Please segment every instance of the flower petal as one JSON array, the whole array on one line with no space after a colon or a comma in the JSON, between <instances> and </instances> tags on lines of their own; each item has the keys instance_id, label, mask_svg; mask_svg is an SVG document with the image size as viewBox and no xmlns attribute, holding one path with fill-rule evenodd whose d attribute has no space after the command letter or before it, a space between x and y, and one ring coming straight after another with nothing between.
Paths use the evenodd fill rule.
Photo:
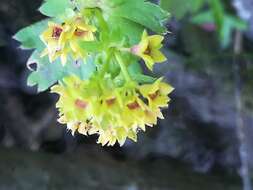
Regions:
<instances>
[{"instance_id":1,"label":"flower petal","mask_svg":"<svg viewBox=\"0 0 253 190\"><path fill-rule=\"evenodd\" d=\"M165 62L167 59L161 51L157 50L153 50L152 52L151 50L151 57L153 58L154 62L159 63Z\"/></svg>"},{"instance_id":2,"label":"flower petal","mask_svg":"<svg viewBox=\"0 0 253 190\"><path fill-rule=\"evenodd\" d=\"M151 35L153 36L149 36L148 38L150 45L150 47L155 48L156 48L160 49L162 46L162 44L161 44L164 39L164 37L160 35Z\"/></svg>"}]
</instances>

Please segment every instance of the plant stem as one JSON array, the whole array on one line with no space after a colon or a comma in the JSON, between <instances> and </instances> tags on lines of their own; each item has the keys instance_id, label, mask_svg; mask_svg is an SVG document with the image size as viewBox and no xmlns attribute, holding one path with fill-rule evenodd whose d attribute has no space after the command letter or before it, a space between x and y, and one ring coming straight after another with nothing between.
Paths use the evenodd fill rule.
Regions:
<instances>
[{"instance_id":1,"label":"plant stem","mask_svg":"<svg viewBox=\"0 0 253 190\"><path fill-rule=\"evenodd\" d=\"M118 49L121 51L126 52L130 52L131 51L130 48L122 48L124 47Z\"/></svg>"},{"instance_id":2,"label":"plant stem","mask_svg":"<svg viewBox=\"0 0 253 190\"><path fill-rule=\"evenodd\" d=\"M242 83L240 74L240 70L241 66L238 60L237 59L240 54L242 50L242 35L240 31L236 31L235 37L234 50L234 65L233 63L234 67L235 89L235 104L237 113L236 122L236 126L238 139L240 144L239 148L239 152L241 164L241 174L243 185L243 190L251 190L251 181L249 172L248 153L248 149L246 141L245 127L246 127L243 120L242 111L243 108L242 103L241 97Z\"/></svg>"},{"instance_id":3,"label":"plant stem","mask_svg":"<svg viewBox=\"0 0 253 190\"><path fill-rule=\"evenodd\" d=\"M107 23L104 18L101 12L101 10L97 9L95 9L95 14L98 20L100 27L105 31L109 31L109 29Z\"/></svg>"},{"instance_id":4,"label":"plant stem","mask_svg":"<svg viewBox=\"0 0 253 190\"><path fill-rule=\"evenodd\" d=\"M122 61L122 57L117 53L115 53L115 57L119 65L124 76L126 80L126 82L128 82L132 81L127 69L127 68L123 60Z\"/></svg>"},{"instance_id":5,"label":"plant stem","mask_svg":"<svg viewBox=\"0 0 253 190\"><path fill-rule=\"evenodd\" d=\"M107 57L104 64L103 64L101 69L100 76L104 76L105 73L108 69L112 55L112 53L111 52L107 52Z\"/></svg>"}]
</instances>

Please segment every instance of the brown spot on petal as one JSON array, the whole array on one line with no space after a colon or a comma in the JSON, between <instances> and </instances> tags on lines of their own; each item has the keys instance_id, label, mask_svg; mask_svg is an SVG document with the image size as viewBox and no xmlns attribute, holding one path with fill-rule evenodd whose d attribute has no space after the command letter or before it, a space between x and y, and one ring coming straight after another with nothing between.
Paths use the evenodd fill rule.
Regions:
<instances>
[{"instance_id":1,"label":"brown spot on petal","mask_svg":"<svg viewBox=\"0 0 253 190\"><path fill-rule=\"evenodd\" d=\"M77 17L75 20L78 22L82 21L82 18L81 17Z\"/></svg>"},{"instance_id":2,"label":"brown spot on petal","mask_svg":"<svg viewBox=\"0 0 253 190\"><path fill-rule=\"evenodd\" d=\"M150 111L146 110L144 112L146 115L150 115Z\"/></svg>"},{"instance_id":3,"label":"brown spot on petal","mask_svg":"<svg viewBox=\"0 0 253 190\"><path fill-rule=\"evenodd\" d=\"M159 90L155 92L156 93L150 94L148 95L151 100L155 100L159 94Z\"/></svg>"},{"instance_id":4,"label":"brown spot on petal","mask_svg":"<svg viewBox=\"0 0 253 190\"><path fill-rule=\"evenodd\" d=\"M116 98L112 98L107 100L106 101L107 105L109 106L114 104L116 100Z\"/></svg>"},{"instance_id":5,"label":"brown spot on petal","mask_svg":"<svg viewBox=\"0 0 253 190\"><path fill-rule=\"evenodd\" d=\"M75 36L82 37L87 34L87 31L82 30L78 28L77 28L74 33Z\"/></svg>"},{"instance_id":6,"label":"brown spot on petal","mask_svg":"<svg viewBox=\"0 0 253 190\"><path fill-rule=\"evenodd\" d=\"M146 50L144 52L145 55L150 55L151 54L151 50L149 46L148 46Z\"/></svg>"},{"instance_id":7,"label":"brown spot on petal","mask_svg":"<svg viewBox=\"0 0 253 190\"><path fill-rule=\"evenodd\" d=\"M53 30L52 37L56 39L58 39L63 31L63 29L59 27L54 27Z\"/></svg>"},{"instance_id":8,"label":"brown spot on petal","mask_svg":"<svg viewBox=\"0 0 253 190\"><path fill-rule=\"evenodd\" d=\"M140 106L136 100L135 102L131 103L130 103L127 105L130 110L134 110L140 108Z\"/></svg>"},{"instance_id":9,"label":"brown spot on petal","mask_svg":"<svg viewBox=\"0 0 253 190\"><path fill-rule=\"evenodd\" d=\"M75 104L78 108L83 109L85 109L87 107L88 103L79 99L78 98L75 102Z\"/></svg>"}]
</instances>

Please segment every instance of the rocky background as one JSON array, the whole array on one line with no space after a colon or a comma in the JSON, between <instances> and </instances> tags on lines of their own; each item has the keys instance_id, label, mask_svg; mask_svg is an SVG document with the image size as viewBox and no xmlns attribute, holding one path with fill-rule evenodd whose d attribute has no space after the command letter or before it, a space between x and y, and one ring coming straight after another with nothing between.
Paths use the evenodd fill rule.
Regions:
<instances>
[{"instance_id":1,"label":"rocky background","mask_svg":"<svg viewBox=\"0 0 253 190\"><path fill-rule=\"evenodd\" d=\"M242 188L240 177L241 160L239 153L240 144L236 125L238 117L236 107L235 92L241 90L241 99L242 105L241 116L244 128L246 149L250 166L253 166L253 76L253 25L252 20L253 0L237 0L229 2L240 17L249 23L249 30L244 34L241 43L242 53L235 57L232 44L227 50L221 49L215 35L187 22L179 22L173 19L168 23L168 27L172 34L167 35L166 44L164 51L169 59L167 63L157 65L155 69L157 75L164 75L167 81L175 87L170 108L164 111L166 119L159 122L158 126L140 134L138 143L127 142L124 147L103 148L95 144L95 138L79 136L74 137L56 122L57 112L54 106L57 97L46 92L36 95L36 89L25 86L28 73L25 63L31 52L18 49L18 43L11 38L19 29L43 18L37 11L42 0L1 0L0 5L0 144L0 190L27 190L31 189L56 190L72 189L135 190L198 190L225 189L238 190ZM240 63L240 71L235 73L234 65ZM240 78L240 89L236 84L236 77Z\"/></svg>"}]
</instances>

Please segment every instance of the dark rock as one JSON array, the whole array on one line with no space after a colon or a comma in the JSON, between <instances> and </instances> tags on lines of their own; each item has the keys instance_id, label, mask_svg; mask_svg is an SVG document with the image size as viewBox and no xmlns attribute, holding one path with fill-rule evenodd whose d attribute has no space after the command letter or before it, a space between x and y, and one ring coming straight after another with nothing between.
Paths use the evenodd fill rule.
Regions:
<instances>
[{"instance_id":1,"label":"dark rock","mask_svg":"<svg viewBox=\"0 0 253 190\"><path fill-rule=\"evenodd\" d=\"M235 177L208 175L202 175L189 171L186 166L173 161L165 162L161 160L153 162L123 162L115 161L102 150L97 147L85 149L78 149L74 152L70 154L53 155L42 153L34 153L13 149L15 150L0 149L0 155L1 159L0 166L0 190L13 190L17 189L34 190L67 190L72 189L79 190L95 190L99 189L108 190L197 190L210 190L214 189L219 190L240 190L239 178Z\"/></svg>"}]
</instances>

